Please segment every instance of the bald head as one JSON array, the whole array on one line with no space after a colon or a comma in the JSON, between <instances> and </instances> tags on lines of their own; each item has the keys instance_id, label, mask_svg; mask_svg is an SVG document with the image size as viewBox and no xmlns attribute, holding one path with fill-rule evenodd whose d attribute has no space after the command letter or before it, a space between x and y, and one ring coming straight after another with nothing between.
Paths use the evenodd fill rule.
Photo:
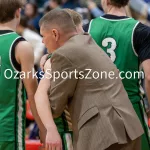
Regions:
<instances>
[{"instance_id":1,"label":"bald head","mask_svg":"<svg viewBox=\"0 0 150 150\"><path fill-rule=\"evenodd\" d=\"M53 10L52 10L45 15L44 15L40 21L39 26L40 24L40 28L42 26L44 28L50 29L55 28L59 28L61 31L69 33L67 32L74 32L76 31L76 27L73 21L71 16L67 11L60 9L55 9Z\"/></svg>"}]
</instances>

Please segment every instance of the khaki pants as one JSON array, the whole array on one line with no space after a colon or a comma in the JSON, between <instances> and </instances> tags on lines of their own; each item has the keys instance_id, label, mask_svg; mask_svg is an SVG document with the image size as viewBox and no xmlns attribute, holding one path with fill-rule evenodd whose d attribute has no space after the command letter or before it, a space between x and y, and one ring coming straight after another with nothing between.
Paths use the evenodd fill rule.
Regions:
<instances>
[{"instance_id":1,"label":"khaki pants","mask_svg":"<svg viewBox=\"0 0 150 150\"><path fill-rule=\"evenodd\" d=\"M105 150L141 150L141 137L138 138L133 141L130 140L127 144L117 144L119 143L111 145L110 147Z\"/></svg>"}]
</instances>

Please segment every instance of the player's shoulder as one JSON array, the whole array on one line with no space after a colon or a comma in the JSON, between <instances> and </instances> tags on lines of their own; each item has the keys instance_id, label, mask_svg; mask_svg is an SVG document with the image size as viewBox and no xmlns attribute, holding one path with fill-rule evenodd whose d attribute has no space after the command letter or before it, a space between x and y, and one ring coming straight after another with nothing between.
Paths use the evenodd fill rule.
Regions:
<instances>
[{"instance_id":1,"label":"player's shoulder","mask_svg":"<svg viewBox=\"0 0 150 150\"><path fill-rule=\"evenodd\" d=\"M25 50L23 49L29 50L27 49L32 49L32 47L30 43L25 40L21 41L19 41L16 46L16 49Z\"/></svg>"},{"instance_id":2,"label":"player's shoulder","mask_svg":"<svg viewBox=\"0 0 150 150\"><path fill-rule=\"evenodd\" d=\"M32 47L30 43L26 41L20 41L20 43L19 41L15 47L15 52L16 58L20 58L18 59L22 58L29 59L34 58L34 52Z\"/></svg>"},{"instance_id":3,"label":"player's shoulder","mask_svg":"<svg viewBox=\"0 0 150 150\"><path fill-rule=\"evenodd\" d=\"M139 22L135 28L134 33L135 38L137 35L138 37L138 35L143 37L143 38L147 36L149 37L150 33L150 27L140 22Z\"/></svg>"},{"instance_id":4,"label":"player's shoulder","mask_svg":"<svg viewBox=\"0 0 150 150\"><path fill-rule=\"evenodd\" d=\"M139 22L136 28L141 29L139 28L143 29L142 28L146 30L150 30L150 27L147 25L140 22Z\"/></svg>"}]
</instances>

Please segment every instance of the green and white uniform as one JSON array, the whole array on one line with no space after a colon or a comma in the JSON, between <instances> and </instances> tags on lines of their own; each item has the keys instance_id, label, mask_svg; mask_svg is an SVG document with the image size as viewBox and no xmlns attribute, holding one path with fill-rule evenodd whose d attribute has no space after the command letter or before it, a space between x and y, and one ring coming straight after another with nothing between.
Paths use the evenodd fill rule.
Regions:
<instances>
[{"instance_id":1,"label":"green and white uniform","mask_svg":"<svg viewBox=\"0 0 150 150\"><path fill-rule=\"evenodd\" d=\"M142 100L140 89L139 78L139 74L135 72L140 71L140 62L137 54L133 46L133 34L134 30L138 24L139 22L133 19L134 18L114 19L109 19L104 17L100 17L95 19L91 21L89 31L92 37L96 42L108 55L117 67L121 73L120 74L123 79L122 80L124 87L128 94L128 96L143 126L145 133L142 137L142 150L148 150L150 149L149 142L149 129L147 125L147 121L145 124L145 116L146 118L144 107L143 109L141 98Z\"/></svg>"},{"instance_id":2,"label":"green and white uniform","mask_svg":"<svg viewBox=\"0 0 150 150\"><path fill-rule=\"evenodd\" d=\"M25 138L24 140L25 132L25 94L24 87L22 82L16 74L17 71L14 65L14 60L12 60L13 51L13 44L21 38L19 35L14 32L7 32L9 33L0 34L0 150L25 150ZM15 77L19 79L14 79Z\"/></svg>"}]
</instances>

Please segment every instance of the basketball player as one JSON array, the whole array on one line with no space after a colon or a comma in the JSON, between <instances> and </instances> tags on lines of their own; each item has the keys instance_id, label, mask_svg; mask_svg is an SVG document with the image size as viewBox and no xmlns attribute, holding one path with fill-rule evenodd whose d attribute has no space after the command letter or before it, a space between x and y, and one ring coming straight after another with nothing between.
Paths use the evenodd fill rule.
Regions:
<instances>
[{"instance_id":1,"label":"basketball player","mask_svg":"<svg viewBox=\"0 0 150 150\"><path fill-rule=\"evenodd\" d=\"M90 22L89 32L98 45L108 54L113 62L114 62L121 73L122 81L130 99L137 114L143 126L145 133L142 137L142 150L150 150L149 137L149 129L147 123L148 123L143 105L143 103L140 90L139 77L135 72L140 71L140 64L142 64L145 74L145 80L147 95L150 102L150 44L150 28L135 20L126 16L125 7L128 4L129 0L102 0L102 5L106 15L95 19Z\"/></svg>"},{"instance_id":2,"label":"basketball player","mask_svg":"<svg viewBox=\"0 0 150 150\"><path fill-rule=\"evenodd\" d=\"M37 88L37 80L33 77L31 73L29 74L27 73L31 72L34 66L34 56L33 51L31 45L16 33L16 29L20 21L20 15L21 9L24 4L23 0L0 0L0 49L0 107L0 150L25 150L25 105L26 95L25 90L26 88L27 95L31 108L34 117L42 133L43 133L42 129L45 129L37 113L35 105L34 96L35 92Z\"/></svg>"}]
</instances>

